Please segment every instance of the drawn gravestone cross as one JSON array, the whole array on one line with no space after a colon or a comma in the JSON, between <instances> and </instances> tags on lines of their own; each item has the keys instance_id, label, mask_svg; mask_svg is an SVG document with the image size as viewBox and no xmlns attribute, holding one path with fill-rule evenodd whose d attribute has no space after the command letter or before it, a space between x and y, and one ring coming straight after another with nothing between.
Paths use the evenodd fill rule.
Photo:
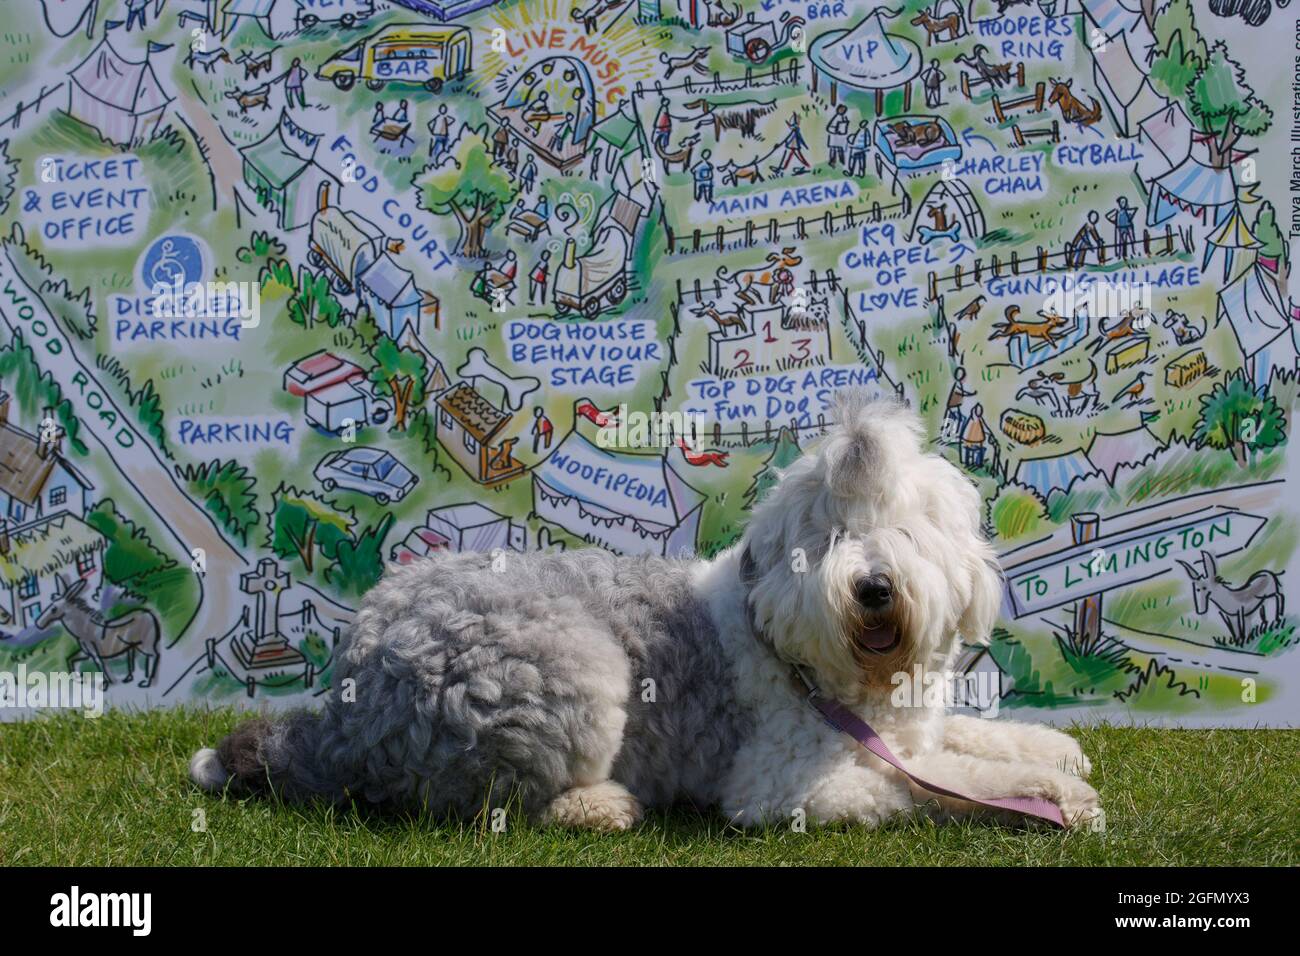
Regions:
<instances>
[{"instance_id":1,"label":"drawn gravestone cross","mask_svg":"<svg viewBox=\"0 0 1300 956\"><path fill-rule=\"evenodd\" d=\"M287 572L281 572L273 559L263 558L254 570L240 574L240 587L243 592L255 596L254 616L251 631L236 640L234 650L245 670L252 670L299 666L304 659L298 650L292 647L288 638L279 632L279 606L281 594L289 587L290 577Z\"/></svg>"}]
</instances>

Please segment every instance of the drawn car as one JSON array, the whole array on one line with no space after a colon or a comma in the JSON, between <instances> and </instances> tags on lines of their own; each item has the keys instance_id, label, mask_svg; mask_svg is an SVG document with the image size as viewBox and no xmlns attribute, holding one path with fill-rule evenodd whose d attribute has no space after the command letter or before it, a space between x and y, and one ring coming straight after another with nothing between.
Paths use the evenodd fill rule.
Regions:
<instances>
[{"instance_id":1,"label":"drawn car","mask_svg":"<svg viewBox=\"0 0 1300 956\"><path fill-rule=\"evenodd\" d=\"M359 447L330 453L318 463L312 474L327 492L340 488L372 496L380 505L402 500L418 482L417 477L388 452L373 447Z\"/></svg>"}]
</instances>

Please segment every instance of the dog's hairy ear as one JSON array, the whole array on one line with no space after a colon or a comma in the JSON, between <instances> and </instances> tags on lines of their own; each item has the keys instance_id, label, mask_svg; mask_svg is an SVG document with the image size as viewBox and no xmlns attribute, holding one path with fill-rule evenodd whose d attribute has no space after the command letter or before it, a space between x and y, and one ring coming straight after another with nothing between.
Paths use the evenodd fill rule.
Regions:
<instances>
[{"instance_id":1,"label":"dog's hairy ear","mask_svg":"<svg viewBox=\"0 0 1300 956\"><path fill-rule=\"evenodd\" d=\"M993 558L972 561L971 597L959 620L958 631L967 641L982 644L988 644L1001 609L1004 579Z\"/></svg>"},{"instance_id":2,"label":"dog's hairy ear","mask_svg":"<svg viewBox=\"0 0 1300 956\"><path fill-rule=\"evenodd\" d=\"M835 401L835 425L828 433L821 447L827 487L837 497L849 498L861 495L866 484L874 476L887 479L897 455L919 452L921 426L914 413L898 399L878 395L867 389L848 389L837 394Z\"/></svg>"}]
</instances>

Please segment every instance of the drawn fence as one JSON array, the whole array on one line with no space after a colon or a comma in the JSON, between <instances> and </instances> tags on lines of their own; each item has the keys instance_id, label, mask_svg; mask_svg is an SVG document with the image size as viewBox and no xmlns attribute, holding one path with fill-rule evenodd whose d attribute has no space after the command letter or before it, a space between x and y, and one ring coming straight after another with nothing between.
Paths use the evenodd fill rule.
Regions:
<instances>
[{"instance_id":1,"label":"drawn fence","mask_svg":"<svg viewBox=\"0 0 1300 956\"><path fill-rule=\"evenodd\" d=\"M768 219L765 226L759 226L750 219L743 226L730 229L720 226L708 232L697 228L688 236L677 235L665 219L664 224L669 254L696 253L710 249L724 251L730 248L748 248L758 244L777 244L789 231L788 239L805 240L809 238L809 230L820 226L820 236L828 236L868 223L879 223L885 219L905 218L911 211L911 199L904 193L900 202L883 205L876 200L868 209L856 209L851 205L843 213L835 214L828 210L823 216L808 218L801 216L782 222L775 218Z\"/></svg>"},{"instance_id":2,"label":"drawn fence","mask_svg":"<svg viewBox=\"0 0 1300 956\"><path fill-rule=\"evenodd\" d=\"M730 92L797 83L803 68L802 59L791 59L775 63L768 69L757 71L752 67L747 67L743 76L724 77L715 71L710 79L699 80L687 75L681 83L667 84L661 80L655 80L651 87L656 95L672 92L681 92L687 95ZM647 91L643 81L637 81L633 92L638 96L646 95Z\"/></svg>"},{"instance_id":3,"label":"drawn fence","mask_svg":"<svg viewBox=\"0 0 1300 956\"><path fill-rule=\"evenodd\" d=\"M50 96L62 89L64 84L61 82L49 88L43 86L34 100L27 103L19 102L12 113L7 117L0 119L0 129L7 127L17 130L25 113L32 112L39 112L44 101Z\"/></svg>"},{"instance_id":4,"label":"drawn fence","mask_svg":"<svg viewBox=\"0 0 1300 956\"><path fill-rule=\"evenodd\" d=\"M1013 249L1008 259L1002 260L994 253L988 266L978 257L971 269L964 269L959 263L952 273L945 275L929 272L927 283L927 301L933 301L939 297L941 285L950 284L953 292L972 285L979 285L988 278L1080 269L1085 267L1088 253L1094 253L1098 266L1104 266L1111 258L1120 259L1120 243L1110 243L1080 251L1079 261L1075 261L1071 244L1058 251L1049 251L1040 245L1033 256L1023 257ZM1170 226L1166 226L1163 235L1152 236L1149 231L1144 229L1140 240L1130 244L1130 248L1139 247L1145 258L1157 258L1195 251L1191 238L1180 230L1177 234Z\"/></svg>"}]
</instances>

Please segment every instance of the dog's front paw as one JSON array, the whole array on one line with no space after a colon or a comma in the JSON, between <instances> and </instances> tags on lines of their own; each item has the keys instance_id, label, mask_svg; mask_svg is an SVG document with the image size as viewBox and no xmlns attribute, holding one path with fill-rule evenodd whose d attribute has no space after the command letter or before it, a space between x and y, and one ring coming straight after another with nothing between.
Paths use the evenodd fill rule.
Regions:
<instances>
[{"instance_id":1,"label":"dog's front paw","mask_svg":"<svg viewBox=\"0 0 1300 956\"><path fill-rule=\"evenodd\" d=\"M1066 827L1072 829L1098 829L1105 819L1098 792L1079 777L1063 776L1055 801L1060 808Z\"/></svg>"},{"instance_id":2,"label":"dog's front paw","mask_svg":"<svg viewBox=\"0 0 1300 956\"><path fill-rule=\"evenodd\" d=\"M625 831L636 825L642 818L642 807L635 797L621 785L611 780L590 786L572 788L559 795L547 808L541 820L545 823L610 832Z\"/></svg>"}]
</instances>

